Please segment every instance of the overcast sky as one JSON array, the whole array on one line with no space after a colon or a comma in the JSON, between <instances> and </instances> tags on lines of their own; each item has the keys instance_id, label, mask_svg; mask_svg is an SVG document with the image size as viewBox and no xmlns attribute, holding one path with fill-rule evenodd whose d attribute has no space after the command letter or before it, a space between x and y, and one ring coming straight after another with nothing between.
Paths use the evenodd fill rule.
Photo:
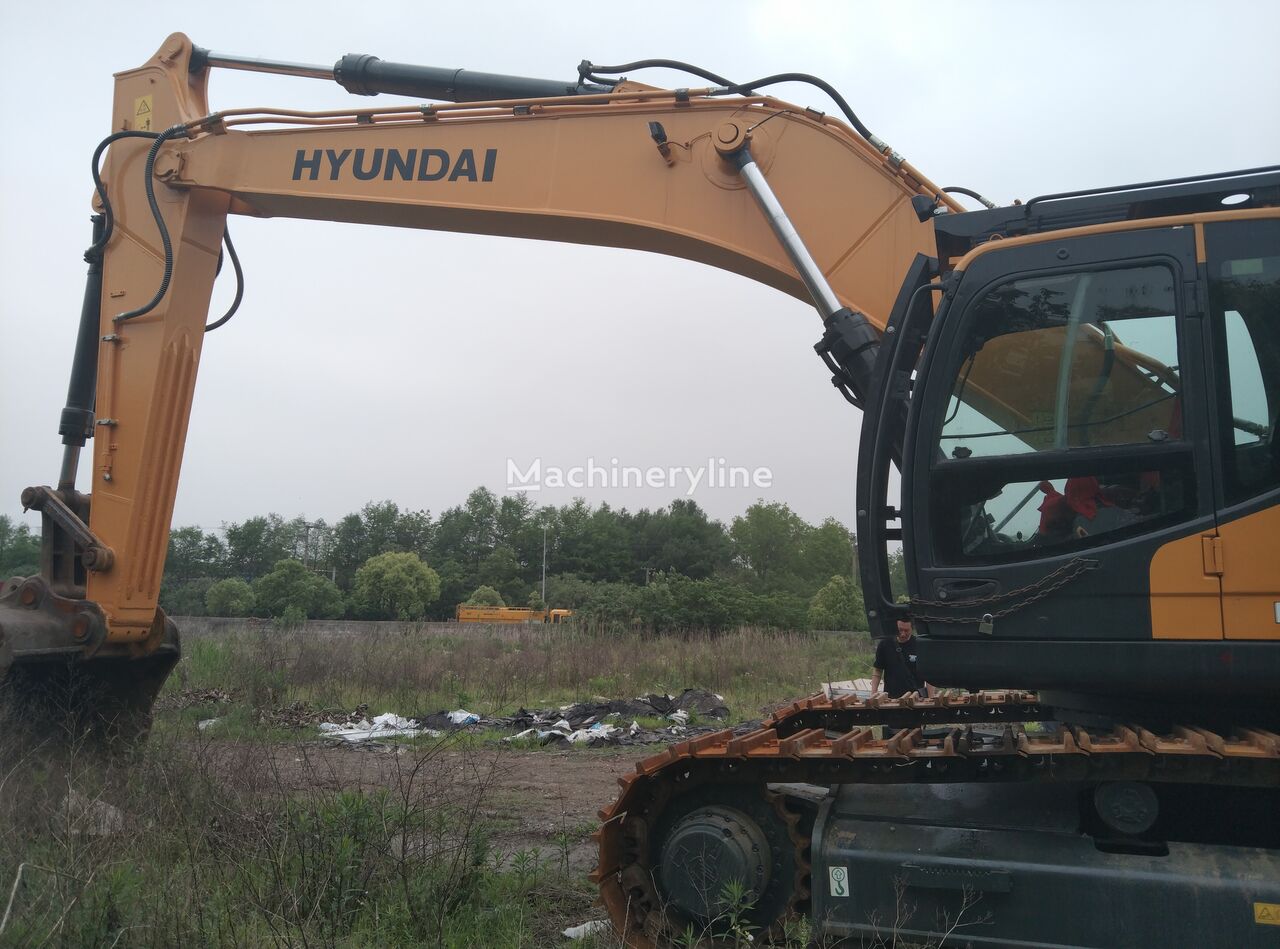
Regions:
<instances>
[{"instance_id":1,"label":"overcast sky","mask_svg":"<svg viewBox=\"0 0 1280 949\"><path fill-rule=\"evenodd\" d=\"M174 30L213 50L328 65L349 51L390 60L555 78L571 78L581 58L603 63L654 57L682 59L740 80L786 70L816 73L840 89L866 123L939 184L973 187L1002 202L1050 192L1279 162L1280 5L1268 3L695 3L591 4L242 2L77 3L8 3L0 32L5 143L0 152L0 513L18 514L22 486L56 481L61 449L57 435L83 284L92 148L108 132L113 72L142 64ZM694 263L630 251L324 223L236 218L231 221L248 282L241 314L205 343L174 523L216 526L262 512L335 518L374 498L438 512L481 484L503 491L507 459L568 467L594 459L638 466L703 465L708 457L773 471L770 489L699 489L693 497L717 517L728 518L759 497L787 502L811 522L830 515L851 523L858 414L840 399L811 348L821 323L810 307L759 284ZM216 71L210 82L210 106L338 107L350 102L343 89L323 82ZM566 489L534 495L541 502L565 503L575 494L629 508L667 504L672 490ZM815 89L793 86L770 90L785 99L835 112ZM654 84L689 85L674 74L652 71L635 77ZM220 313L230 288L219 286L212 310Z\"/></svg>"}]
</instances>

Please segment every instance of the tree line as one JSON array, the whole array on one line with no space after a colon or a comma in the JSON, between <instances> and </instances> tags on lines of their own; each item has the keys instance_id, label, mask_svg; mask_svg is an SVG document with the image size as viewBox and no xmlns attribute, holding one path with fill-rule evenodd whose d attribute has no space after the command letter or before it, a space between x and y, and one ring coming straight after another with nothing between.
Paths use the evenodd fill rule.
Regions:
<instances>
[{"instance_id":1,"label":"tree line","mask_svg":"<svg viewBox=\"0 0 1280 949\"><path fill-rule=\"evenodd\" d=\"M433 517L428 511L403 509L392 501L373 502L333 522L267 514L225 524L219 532L188 525L171 530L160 600L169 614L300 618L446 619L459 603L568 608L587 620L656 630L760 625L793 628L866 629L862 596L853 575L854 552L852 534L834 517L811 525L783 503L757 502L727 524L709 517L694 500L681 499L659 509L631 511L577 499L563 506L538 506L525 494L498 495L479 487L464 502ZM39 540L0 516L0 575L36 571ZM545 537L546 605L540 599ZM30 570L13 569L20 560Z\"/></svg>"}]
</instances>

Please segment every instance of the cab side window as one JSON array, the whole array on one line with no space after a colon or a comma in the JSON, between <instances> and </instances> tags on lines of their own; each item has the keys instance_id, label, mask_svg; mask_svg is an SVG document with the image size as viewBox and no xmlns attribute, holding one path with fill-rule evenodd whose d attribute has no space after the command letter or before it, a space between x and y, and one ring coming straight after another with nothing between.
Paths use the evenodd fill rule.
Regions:
<instances>
[{"instance_id":1,"label":"cab side window","mask_svg":"<svg viewBox=\"0 0 1280 949\"><path fill-rule=\"evenodd\" d=\"M1149 458L1152 446L1183 442L1182 394L1174 270L1153 264L1127 268L1031 276L996 285L970 305L951 396L938 429L932 506L935 549L949 561L1025 557L1025 549L1087 546L1102 537L1144 531L1149 523L1183 513L1195 502L1190 456ZM1081 450L1111 448L1094 468L1073 460Z\"/></svg>"},{"instance_id":2,"label":"cab side window","mask_svg":"<svg viewBox=\"0 0 1280 949\"><path fill-rule=\"evenodd\" d=\"M1227 504L1239 503L1280 486L1280 444L1277 440L1277 420L1280 415L1280 220L1250 221L1205 225L1210 304L1219 380L1219 424L1222 440L1224 494Z\"/></svg>"}]
</instances>

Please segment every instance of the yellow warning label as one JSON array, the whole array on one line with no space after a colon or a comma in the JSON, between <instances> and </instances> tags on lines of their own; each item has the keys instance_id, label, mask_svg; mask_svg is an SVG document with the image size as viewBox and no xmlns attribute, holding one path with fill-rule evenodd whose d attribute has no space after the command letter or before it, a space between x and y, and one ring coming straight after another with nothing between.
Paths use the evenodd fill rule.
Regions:
<instances>
[{"instance_id":1,"label":"yellow warning label","mask_svg":"<svg viewBox=\"0 0 1280 949\"><path fill-rule=\"evenodd\" d=\"M1272 903L1254 902L1254 911L1255 923L1262 924L1280 926L1280 904Z\"/></svg>"},{"instance_id":2,"label":"yellow warning label","mask_svg":"<svg viewBox=\"0 0 1280 949\"><path fill-rule=\"evenodd\" d=\"M134 109L134 129L141 131L152 131L152 123L153 96L149 94L135 98Z\"/></svg>"}]
</instances>

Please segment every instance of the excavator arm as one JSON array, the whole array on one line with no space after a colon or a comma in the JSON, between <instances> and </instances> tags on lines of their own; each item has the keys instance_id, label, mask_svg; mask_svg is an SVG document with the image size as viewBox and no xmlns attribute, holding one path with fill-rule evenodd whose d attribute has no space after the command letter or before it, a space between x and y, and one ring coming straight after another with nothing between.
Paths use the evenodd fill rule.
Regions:
<instances>
[{"instance_id":1,"label":"excavator arm","mask_svg":"<svg viewBox=\"0 0 1280 949\"><path fill-rule=\"evenodd\" d=\"M918 254L934 254L929 212L953 202L896 155L882 151L839 121L765 96L726 97L699 90L666 90L625 83L606 93L486 102L364 108L310 113L263 108L208 112L205 90L209 69L187 38L175 33L147 65L117 76L112 129L159 132L162 138L126 137L111 144L103 176L112 224L103 265L89 530L104 553L88 571L85 598L102 609L102 644L144 650L158 638L157 600L209 301L228 215L276 216L457 231L635 248L692 259L738 273L804 299L810 291L749 191L732 155L744 145L782 203L840 304L882 328L908 263Z\"/></svg>"},{"instance_id":2,"label":"excavator arm","mask_svg":"<svg viewBox=\"0 0 1280 949\"><path fill-rule=\"evenodd\" d=\"M1273 228L1279 183L1271 168L1060 195L967 215L862 125L829 87L849 124L732 84L673 90L602 80L588 63L572 84L446 71L347 55L333 70L212 55L175 33L146 66L118 75L84 305L62 434L66 450L59 484L23 493L44 518L42 574L0 584L0 670L11 681L72 685L87 672L91 713L146 712L177 657L177 632L157 603L202 343L214 281L224 257L240 272L226 224L230 215L277 216L447 230L634 248L699 260L813 301L825 324L817 349L846 398L867 408L859 472L858 535L877 545L874 571L861 556L870 619L882 626L890 607L883 543L903 539L916 619L927 625L920 669L928 662L977 684L1050 689L893 700L817 696L781 710L756 732L702 735L640 763L603 817L596 881L614 924L630 946L682 943L695 923L714 935L723 909L713 885L747 881L747 924L776 936L788 919L808 915L816 932L850 938L901 905L903 885L941 912L948 889L997 894L989 944L1114 943L1088 923L1177 899L1199 905L1201 930L1260 945L1258 908L1276 906L1275 834L1266 832L1280 773L1275 717L1270 573L1241 574L1220 539L1250 537L1258 550L1274 532L1274 499L1223 514L1206 491L1181 490L1211 469L1205 405L1216 396L1198 359L1156 357L1183 331L1199 332L1205 262L1243 227ZM999 530L1053 478L1095 481L1101 473L1144 485L1156 496L1151 526L1068 534L1077 547L1040 548L1040 531L1012 546ZM446 103L304 112L261 108L209 112L205 84L216 65L335 79L355 94L410 93ZM1160 630L1146 601L1159 583L1207 602L1218 636L1198 619ZM928 505L942 503L942 528L980 526L974 562L933 561ZM1243 851L1235 833L1185 835L1179 814L1230 813L1243 805L1264 849ZM1275 272L1274 228L1232 250L1226 274L1253 286ZM1242 584L1267 611L1239 643L1224 637L1228 583ZM962 430L968 439L1004 436L990 456L932 437L963 405L992 425ZM1129 327L1149 318L1174 327L1149 354ZM998 524L982 505L1010 485L1024 500ZM1275 426L1256 414L1245 430L1274 458ZM1042 911L1061 892L1095 912L1048 918ZM1132 931L1181 934L1185 920L1153 914ZM903 512L886 499L889 464L902 458ZM93 437L89 489L76 490L79 451ZM796 786L817 781L850 786L817 801ZM1206 711L1186 700L1192 686L1218 700ZM1266 308L1239 304L1259 326ZM1243 196L1256 206L1223 211Z\"/></svg>"}]
</instances>

